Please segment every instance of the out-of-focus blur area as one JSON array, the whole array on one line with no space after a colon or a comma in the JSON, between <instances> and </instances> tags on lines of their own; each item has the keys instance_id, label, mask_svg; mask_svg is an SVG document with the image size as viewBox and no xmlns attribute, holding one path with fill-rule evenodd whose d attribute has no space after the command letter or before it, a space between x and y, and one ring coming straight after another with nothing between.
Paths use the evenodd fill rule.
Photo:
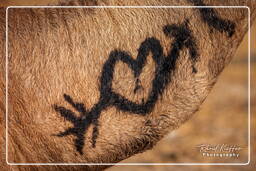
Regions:
<instances>
[{"instance_id":1,"label":"out-of-focus blur area","mask_svg":"<svg viewBox=\"0 0 256 171\"><path fill-rule=\"evenodd\" d=\"M248 32L237 51L235 56L229 65L225 68L211 92L197 113L188 121L178 129L172 132L157 144L153 149L125 160L121 163L209 163L248 163L248 52ZM256 137L254 131L256 119L253 115L256 110L256 97L255 88L256 80L255 76L256 72L256 51L255 47L256 37L256 23L251 29L251 125L253 125L251 128L251 161L249 166L217 166L218 170L253 170L255 167L255 156L256 154L254 146L256 141ZM123 171L132 169L141 171L146 170L156 170L160 171L171 170L215 170L216 166L180 166L175 165L171 166L118 166L108 169L108 171L116 171L122 169ZM223 153L239 153L239 157L223 157L217 156ZM241 147L240 151L238 149L228 152L220 149L231 149L228 147ZM216 155L210 156L209 152Z\"/></svg>"}]
</instances>

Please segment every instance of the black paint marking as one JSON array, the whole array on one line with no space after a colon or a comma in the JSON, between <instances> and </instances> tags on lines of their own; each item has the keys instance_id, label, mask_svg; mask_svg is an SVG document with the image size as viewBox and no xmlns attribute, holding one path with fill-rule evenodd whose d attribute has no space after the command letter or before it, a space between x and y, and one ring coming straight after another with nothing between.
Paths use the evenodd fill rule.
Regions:
<instances>
[{"instance_id":1,"label":"black paint marking","mask_svg":"<svg viewBox=\"0 0 256 171\"><path fill-rule=\"evenodd\" d=\"M234 34L235 30L235 23L229 20L221 19L215 11L214 9L210 8L198 8L199 12L200 10L200 15L203 21L207 23L209 27L212 27L220 32L227 32L228 36L230 37ZM203 2L202 0L188 0L191 2L196 6L206 6Z\"/></svg>"},{"instance_id":2,"label":"black paint marking","mask_svg":"<svg viewBox=\"0 0 256 171\"><path fill-rule=\"evenodd\" d=\"M176 62L179 57L180 52L183 48L187 48L190 53L190 59L192 62L192 72L196 73L197 71L194 66L197 60L198 55L197 53L197 49L194 38L188 26L188 21L186 20L183 24L179 25L174 24L165 26L163 29L164 34L168 37L173 37L173 43L166 57L163 53L163 49L159 40L153 37L147 38L141 44L138 50L138 54L136 59L133 59L127 52L119 50L113 50L110 54L108 59L103 66L102 73L100 80L100 97L98 103L95 104L90 111L87 111L82 103L77 103L68 95L64 94L64 98L74 109L80 113L80 117L76 117L74 113L66 108L54 105L54 109L61 114L62 117L73 123L74 127L70 128L56 135L60 137L71 135L76 136L75 143L76 148L79 153L83 155L84 135L90 125L93 125L92 146L95 147L98 134L98 125L99 127L98 119L103 110L109 107L115 107L122 111L126 111L132 114L147 115L152 111L158 99L171 81L171 73L175 70ZM112 90L112 83L115 65L119 61L126 63L133 71L136 82L136 87L134 91L135 93L140 87L140 82L139 77L145 64L147 58L150 52L152 53L152 57L156 65L156 69L149 94L148 99L144 100L139 104L133 102Z\"/></svg>"},{"instance_id":3,"label":"black paint marking","mask_svg":"<svg viewBox=\"0 0 256 171\"><path fill-rule=\"evenodd\" d=\"M156 102L171 81L171 73L175 70L176 62L179 57L179 53L184 48L188 48L190 55L190 59L192 62L192 73L198 72L194 65L198 59L197 48L194 38L188 26L188 21L186 20L183 24L179 25L174 24L165 26L163 29L164 34L168 37L172 37L175 39L171 45L171 48L166 57L163 53L163 49L158 39L151 37L142 42L139 48L137 58L133 59L127 52L119 50L113 50L110 54L108 59L105 63L102 70L102 74L100 78L100 100L88 111L84 106L84 104L74 102L72 98L68 95L64 94L64 98L74 109L80 113L79 117L75 116L74 112L58 105L54 105L54 109L61 114L61 116L71 122L74 126L56 135L60 137L71 135L76 136L75 142L75 147L80 154L83 154L84 139L84 135L90 125L93 125L92 142L92 146L95 147L98 134L98 125L99 127L98 119L102 111L109 107L115 107L122 111L126 111L132 114L147 115L153 110ZM141 103L137 104L129 100L123 96L117 93L112 90L112 83L115 64L119 61L126 63L133 71L136 82L134 93L135 93L142 88L139 77L144 66L147 58L150 52L152 53L152 57L156 65L155 75L151 87L152 87L147 100L143 99ZM202 20L207 23L210 28L213 28L221 32L226 32L230 38L235 32L235 24L228 20L221 19L213 9L205 8L201 8L199 9ZM206 6L201 0L189 0L197 6Z\"/></svg>"},{"instance_id":4,"label":"black paint marking","mask_svg":"<svg viewBox=\"0 0 256 171\"><path fill-rule=\"evenodd\" d=\"M139 78L137 78L136 81L134 90L134 94L137 93L138 90L143 89L143 88L141 84L141 82Z\"/></svg>"}]
</instances>

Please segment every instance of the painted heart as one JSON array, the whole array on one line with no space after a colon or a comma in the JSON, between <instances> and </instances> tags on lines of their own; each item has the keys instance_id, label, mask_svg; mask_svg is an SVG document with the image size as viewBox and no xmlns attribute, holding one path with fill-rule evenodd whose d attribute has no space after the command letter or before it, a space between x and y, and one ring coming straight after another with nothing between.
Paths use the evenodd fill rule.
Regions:
<instances>
[{"instance_id":1,"label":"painted heart","mask_svg":"<svg viewBox=\"0 0 256 171\"><path fill-rule=\"evenodd\" d=\"M150 113L153 109L157 100L162 94L166 87L171 82L171 74L175 69L176 62L179 57L180 51L185 47L189 49L193 72L196 72L194 65L197 60L197 48L190 30L189 30L187 20L182 25L168 25L163 27L164 34L168 37L173 37L174 39L169 52L166 56L163 53L163 49L159 40L153 37L144 39L139 48L137 58L133 59L126 51L114 50L110 53L108 60L104 63L100 80L100 99L88 112L82 103L77 103L68 95L64 94L64 99L76 109L80 113L80 117L76 117L72 111L60 106L54 105L55 110L60 113L62 117L73 123L74 127L70 128L56 135L60 137L66 136L71 134L76 136L75 143L76 148L79 153L83 154L82 150L84 145L84 135L90 124L94 124L92 140L93 139L92 147L95 147L96 141L98 134L98 119L102 111L108 107L113 106L122 111L126 111L132 114L146 115ZM152 53L153 60L156 64L156 69L149 94L147 99L139 104L129 100L120 94L113 91L112 86L113 76L116 63L120 61L127 64L129 68L133 71L134 78L138 80L150 52Z\"/></svg>"},{"instance_id":2,"label":"painted heart","mask_svg":"<svg viewBox=\"0 0 256 171\"><path fill-rule=\"evenodd\" d=\"M170 76L171 72L175 69L175 63L179 56L179 51L184 47L189 48L190 52L190 56L193 63L195 63L197 55L194 41L189 29L187 28L187 24L183 24L182 26L170 25L164 27L164 32L166 36L172 36L175 38L172 44L172 48L166 57L163 55L163 49L160 44L159 40L153 37L151 38L147 38L141 45L138 51L138 55L136 59L133 59L127 52L115 50L110 53L108 60L104 63L101 79L101 84L100 91L101 95L100 99L105 102L118 108L123 111L126 111L137 114L146 114L150 112L153 108L158 98L162 93L166 86L170 81ZM113 76L115 65L119 60L127 64L133 72L135 78L138 79L145 64L147 57L151 51L153 59L156 64L156 70L152 84L150 93L147 100L141 104L137 104L129 100L123 96L117 93L112 90L112 84ZM194 67L192 71L195 71Z\"/></svg>"}]
</instances>

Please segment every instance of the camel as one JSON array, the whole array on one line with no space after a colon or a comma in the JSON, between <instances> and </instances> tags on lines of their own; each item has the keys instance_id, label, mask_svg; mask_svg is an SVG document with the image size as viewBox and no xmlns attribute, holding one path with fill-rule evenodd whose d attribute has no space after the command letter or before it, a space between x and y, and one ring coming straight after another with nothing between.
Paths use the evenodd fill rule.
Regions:
<instances>
[{"instance_id":1,"label":"camel","mask_svg":"<svg viewBox=\"0 0 256 171\"><path fill-rule=\"evenodd\" d=\"M0 48L3 59L0 64L1 68L0 89L1 94L0 107L2 115L0 119L2 162L9 162L1 166L0 170L27 170L31 169L40 170L78 170L82 169L95 170L101 170L138 153L151 149L168 133L176 129L194 115L209 93L223 69L231 60L237 48L248 30L248 9L250 9L250 22L254 22L256 2L250 1L226 1L225 3L208 0L187 0L182 3L178 1L156 0L149 2L145 1L89 0L69 0L50 4L60 6L95 6L90 8L8 8L8 64L6 68L5 63L5 6L0 11L0 31L1 35ZM15 166L14 163L83 163L87 164L104 163L108 165L62 166ZM184 5L197 6L220 5L249 6L240 8L159 8L155 5ZM7 118L3 116L6 110L5 96L8 91ZM8 89L5 80L5 69L8 70ZM6 121L7 138L3 132ZM103 6L117 5L115 9ZM137 7L127 8L122 7L128 5ZM143 5L151 6L146 8L139 7Z\"/></svg>"}]
</instances>

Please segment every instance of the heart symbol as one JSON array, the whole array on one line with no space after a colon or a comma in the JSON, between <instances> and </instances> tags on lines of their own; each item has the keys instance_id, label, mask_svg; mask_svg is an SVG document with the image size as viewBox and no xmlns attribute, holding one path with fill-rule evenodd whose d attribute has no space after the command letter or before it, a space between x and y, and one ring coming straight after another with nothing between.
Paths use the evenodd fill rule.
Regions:
<instances>
[{"instance_id":1,"label":"heart symbol","mask_svg":"<svg viewBox=\"0 0 256 171\"><path fill-rule=\"evenodd\" d=\"M66 136L71 134L76 136L75 143L76 148L79 153L83 155L84 135L90 124L94 124L92 140L93 139L92 147L95 147L96 141L98 134L98 119L102 111L108 107L113 106L122 111L126 111L134 114L145 115L150 113L153 109L157 100L162 94L166 87L171 82L171 74L175 69L176 62L179 57L179 52L185 47L189 49L192 65L193 73L197 72L194 65L197 60L197 48L190 30L188 27L188 21L186 20L182 25L168 25L163 27L164 34L168 37L173 37L174 40L170 47L172 47L166 56L163 53L163 49L159 40L153 37L144 39L139 48L137 58L133 59L126 51L114 50L110 53L108 60L104 63L100 80L100 97L98 102L92 107L90 111L86 110L83 104L74 102L70 96L64 94L64 98L74 109L80 113L80 117L76 117L72 111L60 106L54 105L54 109L61 114L61 116L65 118L72 123L75 126L69 129L56 135L60 137ZM127 64L128 66L133 72L137 84L135 90L139 88L139 77L147 59L151 51L153 60L156 64L156 69L150 92L147 99L139 104L136 103L129 100L120 94L113 91L112 86L113 76L116 63L120 61Z\"/></svg>"},{"instance_id":2,"label":"heart symbol","mask_svg":"<svg viewBox=\"0 0 256 171\"><path fill-rule=\"evenodd\" d=\"M123 111L127 111L132 113L145 115L150 112L153 108L158 98L162 93L166 86L170 81L170 76L171 72L175 69L175 63L179 56L179 51L184 47L189 48L190 52L190 56L194 65L197 56L196 47L193 38L190 31L187 26L187 21L183 25L179 26L173 25L169 25L165 26L163 30L166 36L174 36L174 41L172 44L172 48L166 57L164 56L162 47L157 39L153 37L149 38L142 42L140 47L138 51L138 55L136 59L133 59L127 52L123 51L115 50L111 52L108 59L105 63L103 67L102 75L100 80L101 82L100 92L101 94L100 99L105 102L115 106L119 109ZM134 76L137 80L145 64L147 57L151 51L152 57L156 65L156 70L154 78L152 82L152 87L147 100L141 104L137 104L127 99L123 96L117 93L112 90L112 83L115 64L119 61L126 63L133 72ZM197 72L196 71L193 65L193 72ZM140 81L136 81L137 83Z\"/></svg>"}]
</instances>

